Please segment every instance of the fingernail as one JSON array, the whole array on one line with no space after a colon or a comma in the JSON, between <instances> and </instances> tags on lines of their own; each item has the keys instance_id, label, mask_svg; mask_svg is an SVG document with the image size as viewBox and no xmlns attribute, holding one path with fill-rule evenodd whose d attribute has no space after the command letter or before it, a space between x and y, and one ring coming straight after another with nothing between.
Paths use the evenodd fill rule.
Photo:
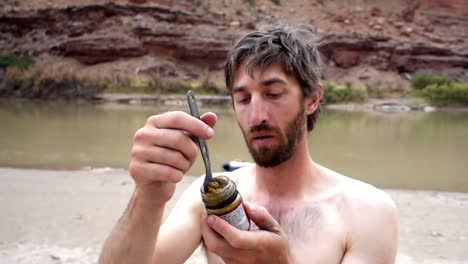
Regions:
<instances>
[{"instance_id":1,"label":"fingernail","mask_svg":"<svg viewBox=\"0 0 468 264\"><path fill-rule=\"evenodd\" d=\"M215 220L213 215L209 215L207 219L208 224L210 225L214 224Z\"/></svg>"},{"instance_id":2,"label":"fingernail","mask_svg":"<svg viewBox=\"0 0 468 264\"><path fill-rule=\"evenodd\" d=\"M206 136L209 137L213 136L214 132L212 128L211 127L207 127L206 132Z\"/></svg>"}]
</instances>

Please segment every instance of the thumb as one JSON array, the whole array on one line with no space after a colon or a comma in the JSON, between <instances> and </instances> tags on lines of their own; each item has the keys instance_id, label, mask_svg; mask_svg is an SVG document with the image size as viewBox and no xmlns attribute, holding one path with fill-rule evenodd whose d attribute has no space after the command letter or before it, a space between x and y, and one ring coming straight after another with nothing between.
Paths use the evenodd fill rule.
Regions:
<instances>
[{"instance_id":1,"label":"thumb","mask_svg":"<svg viewBox=\"0 0 468 264\"><path fill-rule=\"evenodd\" d=\"M265 230L266 230L279 234L281 233L281 229L278 223L264 207L253 205L255 204L245 202L246 208L247 213L250 218L260 229Z\"/></svg>"},{"instance_id":2,"label":"thumb","mask_svg":"<svg viewBox=\"0 0 468 264\"><path fill-rule=\"evenodd\" d=\"M204 114L199 118L209 126L213 128L215 127L217 121L217 117L215 113L211 112L208 112Z\"/></svg>"}]
</instances>

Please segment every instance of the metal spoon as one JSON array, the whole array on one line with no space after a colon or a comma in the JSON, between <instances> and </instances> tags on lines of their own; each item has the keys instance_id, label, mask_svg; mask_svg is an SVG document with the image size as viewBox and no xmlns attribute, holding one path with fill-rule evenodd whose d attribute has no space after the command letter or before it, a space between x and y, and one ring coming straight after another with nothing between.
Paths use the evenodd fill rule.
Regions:
<instances>
[{"instance_id":1,"label":"metal spoon","mask_svg":"<svg viewBox=\"0 0 468 264\"><path fill-rule=\"evenodd\" d=\"M205 140L201 138L198 138L198 143L204 163L206 172L203 184L204 190L206 193L208 190L208 185L212 178L211 166L207 144ZM187 91L187 99L189 106L192 117L193 116L199 119L200 119L199 113L194 94L192 90Z\"/></svg>"}]
</instances>

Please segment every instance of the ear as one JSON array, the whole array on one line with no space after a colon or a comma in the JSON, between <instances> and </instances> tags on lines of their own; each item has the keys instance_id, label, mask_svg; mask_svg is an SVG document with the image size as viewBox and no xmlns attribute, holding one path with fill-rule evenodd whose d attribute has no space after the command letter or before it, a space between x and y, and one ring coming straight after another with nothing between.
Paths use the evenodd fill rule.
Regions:
<instances>
[{"instance_id":1,"label":"ear","mask_svg":"<svg viewBox=\"0 0 468 264\"><path fill-rule=\"evenodd\" d=\"M315 112L318 107L319 107L320 101L322 97L324 89L322 84L321 83L317 83L314 87L315 92L314 92L310 95L306 97L305 102L305 111L307 115L309 115Z\"/></svg>"}]
</instances>

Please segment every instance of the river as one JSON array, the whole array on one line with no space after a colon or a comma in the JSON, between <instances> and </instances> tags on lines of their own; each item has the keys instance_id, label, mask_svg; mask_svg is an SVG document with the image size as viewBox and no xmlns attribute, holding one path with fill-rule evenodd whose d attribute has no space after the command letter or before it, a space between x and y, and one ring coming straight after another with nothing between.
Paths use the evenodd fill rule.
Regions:
<instances>
[{"instance_id":1,"label":"river","mask_svg":"<svg viewBox=\"0 0 468 264\"><path fill-rule=\"evenodd\" d=\"M308 135L310 152L313 159L323 165L348 176L385 188L415 189L468 192L468 112L410 112L394 113L324 110L320 115L316 128ZM134 132L143 125L149 116L169 110L178 110L189 111L187 106L134 105L110 103L97 104L86 102L53 102L18 100L0 100L0 167L63 169L82 169L107 167L124 168L128 166L130 149ZM215 130L215 137L208 142L214 170L219 172L223 162L234 159L251 160L232 110L230 106L222 107L201 108L200 112L213 111L218 114L218 123ZM200 157L188 174L199 175L205 171Z\"/></svg>"}]
</instances>

